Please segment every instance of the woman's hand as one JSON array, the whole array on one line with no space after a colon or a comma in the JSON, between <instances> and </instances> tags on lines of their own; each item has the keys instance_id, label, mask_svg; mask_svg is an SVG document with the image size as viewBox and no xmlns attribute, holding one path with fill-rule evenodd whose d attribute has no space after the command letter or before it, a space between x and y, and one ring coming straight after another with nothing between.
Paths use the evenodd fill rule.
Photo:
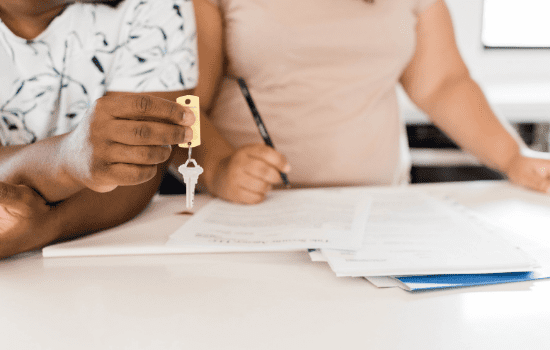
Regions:
<instances>
[{"instance_id":1,"label":"woman's hand","mask_svg":"<svg viewBox=\"0 0 550 350\"><path fill-rule=\"evenodd\" d=\"M251 204L258 203L264 200L266 195L272 188L272 186L281 182L280 172L286 172L290 171L290 166L285 157L271 147L261 144L243 146L231 155L225 158L219 163L213 182L208 188L211 193L216 196L229 201L246 204Z\"/></svg>"},{"instance_id":2,"label":"woman's hand","mask_svg":"<svg viewBox=\"0 0 550 350\"><path fill-rule=\"evenodd\" d=\"M19 253L39 248L56 239L57 233L52 224L51 207L35 191L28 187L23 185L13 185L0 182L0 259Z\"/></svg>"},{"instance_id":3,"label":"woman's hand","mask_svg":"<svg viewBox=\"0 0 550 350\"><path fill-rule=\"evenodd\" d=\"M550 155L546 153L538 152L527 149L524 149L513 157L506 168L505 173L510 181L516 184L544 193L550 193Z\"/></svg>"}]
</instances>

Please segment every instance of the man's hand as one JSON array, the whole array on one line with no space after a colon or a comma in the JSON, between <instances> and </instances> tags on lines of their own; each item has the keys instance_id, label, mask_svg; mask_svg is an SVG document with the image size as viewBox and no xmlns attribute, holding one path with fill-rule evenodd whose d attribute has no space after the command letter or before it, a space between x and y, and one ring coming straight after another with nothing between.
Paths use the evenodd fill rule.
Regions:
<instances>
[{"instance_id":1,"label":"man's hand","mask_svg":"<svg viewBox=\"0 0 550 350\"><path fill-rule=\"evenodd\" d=\"M191 110L174 102L153 96L130 94L112 96L105 96L97 100L87 115L78 126L64 141L62 148L63 170L74 182L97 192L108 192L119 186L137 185L152 179L157 171L157 165L169 159L171 152L171 145L192 141L192 132L190 126L195 122L195 116Z\"/></svg>"},{"instance_id":2,"label":"man's hand","mask_svg":"<svg viewBox=\"0 0 550 350\"><path fill-rule=\"evenodd\" d=\"M230 156L223 159L220 163L214 177L213 183L209 188L211 193L223 199L234 202L248 204L258 203L264 200L266 194L271 190L272 186L281 182L281 178L279 172L287 172L291 169L289 164L284 156L272 148L262 144L243 146Z\"/></svg>"},{"instance_id":3,"label":"man's hand","mask_svg":"<svg viewBox=\"0 0 550 350\"><path fill-rule=\"evenodd\" d=\"M28 187L21 185L13 185L0 182L0 259L22 252L38 248L54 240L56 233L51 224L50 212L50 208L40 196L33 190Z\"/></svg>"},{"instance_id":4,"label":"man's hand","mask_svg":"<svg viewBox=\"0 0 550 350\"><path fill-rule=\"evenodd\" d=\"M550 193L550 156L546 153L538 152L526 149L514 156L508 165L505 172L511 182L521 185L539 192Z\"/></svg>"}]
</instances>

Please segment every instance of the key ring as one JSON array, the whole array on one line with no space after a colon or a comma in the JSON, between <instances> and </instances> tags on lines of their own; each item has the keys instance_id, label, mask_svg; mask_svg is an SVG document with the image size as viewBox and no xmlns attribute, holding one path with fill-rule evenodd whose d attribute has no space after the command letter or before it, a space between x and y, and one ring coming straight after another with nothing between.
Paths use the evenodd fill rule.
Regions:
<instances>
[{"instance_id":1,"label":"key ring","mask_svg":"<svg viewBox=\"0 0 550 350\"><path fill-rule=\"evenodd\" d=\"M188 160L191 159L191 155L192 151L191 144L193 143L189 142L188 143Z\"/></svg>"},{"instance_id":2,"label":"key ring","mask_svg":"<svg viewBox=\"0 0 550 350\"><path fill-rule=\"evenodd\" d=\"M192 164L196 167L198 167L198 165L194 159L188 159L184 164L179 167L183 169L184 169L188 167L189 162L194 163Z\"/></svg>"}]
</instances>

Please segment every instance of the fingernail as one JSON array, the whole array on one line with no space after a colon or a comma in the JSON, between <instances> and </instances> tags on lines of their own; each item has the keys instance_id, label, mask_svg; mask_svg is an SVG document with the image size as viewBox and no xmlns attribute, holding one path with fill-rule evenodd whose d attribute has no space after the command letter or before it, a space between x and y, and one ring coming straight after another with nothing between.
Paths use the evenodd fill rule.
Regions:
<instances>
[{"instance_id":1,"label":"fingernail","mask_svg":"<svg viewBox=\"0 0 550 350\"><path fill-rule=\"evenodd\" d=\"M193 138L193 132L191 128L188 128L188 130L186 130L184 138L184 143L188 143L192 142Z\"/></svg>"},{"instance_id":2,"label":"fingernail","mask_svg":"<svg viewBox=\"0 0 550 350\"><path fill-rule=\"evenodd\" d=\"M187 112L184 112L182 120L182 124L184 122L191 117L191 113Z\"/></svg>"},{"instance_id":3,"label":"fingernail","mask_svg":"<svg viewBox=\"0 0 550 350\"><path fill-rule=\"evenodd\" d=\"M186 113L189 113L188 117L191 119L193 119L193 123L195 120L196 122L197 116L193 111L190 111Z\"/></svg>"}]
</instances>

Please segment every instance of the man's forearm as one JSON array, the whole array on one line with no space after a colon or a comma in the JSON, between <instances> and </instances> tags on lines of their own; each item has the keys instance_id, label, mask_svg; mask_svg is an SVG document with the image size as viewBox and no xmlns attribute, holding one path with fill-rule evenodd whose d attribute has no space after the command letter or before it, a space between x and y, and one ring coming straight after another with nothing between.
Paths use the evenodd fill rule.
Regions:
<instances>
[{"instance_id":1,"label":"man's forearm","mask_svg":"<svg viewBox=\"0 0 550 350\"><path fill-rule=\"evenodd\" d=\"M164 166L151 181L135 186L121 186L110 192L100 193L85 189L56 205L52 210L52 220L55 220L56 240L62 240L77 237L121 224L131 219L141 212L148 204L155 193L162 178L164 171Z\"/></svg>"},{"instance_id":2,"label":"man's forearm","mask_svg":"<svg viewBox=\"0 0 550 350\"><path fill-rule=\"evenodd\" d=\"M63 169L64 153L62 149L62 143L64 139L69 134L65 134L40 141L33 144L21 146L16 146L0 147L0 181L15 184L20 184L25 185L34 189L38 192L49 202L55 202L71 196L84 188L84 186L74 181Z\"/></svg>"},{"instance_id":3,"label":"man's forearm","mask_svg":"<svg viewBox=\"0 0 550 350\"><path fill-rule=\"evenodd\" d=\"M475 156L484 164L497 170L504 172L512 159L525 146L521 139L508 123L499 119L492 111L483 93L477 84L470 77L456 80L448 84L430 99L423 107L430 116L435 125L440 128L462 148Z\"/></svg>"}]
</instances>

